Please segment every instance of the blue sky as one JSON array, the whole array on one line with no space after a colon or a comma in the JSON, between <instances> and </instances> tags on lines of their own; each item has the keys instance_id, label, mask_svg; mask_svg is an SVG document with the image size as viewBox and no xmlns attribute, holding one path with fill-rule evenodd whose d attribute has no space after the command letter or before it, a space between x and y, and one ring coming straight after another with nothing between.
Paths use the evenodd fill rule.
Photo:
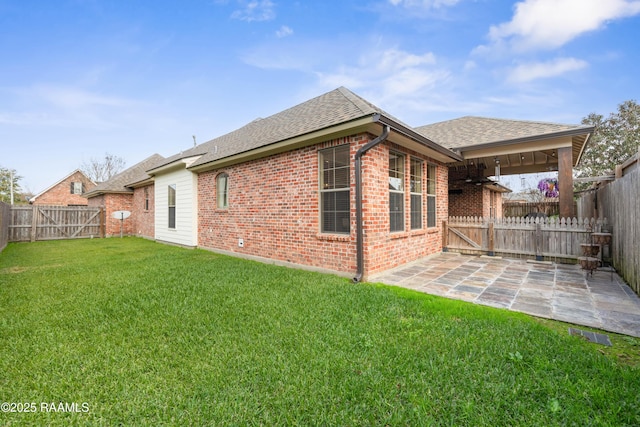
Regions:
<instances>
[{"instance_id":1,"label":"blue sky","mask_svg":"<svg viewBox=\"0 0 640 427\"><path fill-rule=\"evenodd\" d=\"M73 0L0 0L0 142L0 166L17 169L23 187L36 194L92 158L103 158L106 152L125 158L128 167L156 152L167 157L193 145L193 134L198 144L343 85L409 124L417 126L468 115L575 123L593 111L607 116L624 100L640 98L640 0L348 0L328 1L238 0L133 1Z\"/></svg>"}]
</instances>

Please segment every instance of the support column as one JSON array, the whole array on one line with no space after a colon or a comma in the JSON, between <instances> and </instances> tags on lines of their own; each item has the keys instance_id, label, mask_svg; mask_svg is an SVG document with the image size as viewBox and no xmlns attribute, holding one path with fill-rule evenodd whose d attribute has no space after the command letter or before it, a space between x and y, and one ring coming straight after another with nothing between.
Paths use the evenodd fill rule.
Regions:
<instances>
[{"instance_id":1,"label":"support column","mask_svg":"<svg viewBox=\"0 0 640 427\"><path fill-rule=\"evenodd\" d=\"M560 218L572 218L574 215L573 188L572 165L572 147L564 147L557 150L558 156L558 176L559 204Z\"/></svg>"}]
</instances>

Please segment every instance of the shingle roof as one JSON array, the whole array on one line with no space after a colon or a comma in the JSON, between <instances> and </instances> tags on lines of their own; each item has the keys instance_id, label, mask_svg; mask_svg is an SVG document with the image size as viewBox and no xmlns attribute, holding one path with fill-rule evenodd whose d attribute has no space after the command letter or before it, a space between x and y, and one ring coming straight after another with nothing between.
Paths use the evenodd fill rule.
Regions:
<instances>
[{"instance_id":1,"label":"shingle roof","mask_svg":"<svg viewBox=\"0 0 640 427\"><path fill-rule=\"evenodd\" d=\"M531 137L542 137L568 131L579 130L582 126L560 124L543 122L499 119L469 116L458 118L415 128L416 131L431 140L447 148L452 149L496 142L514 140Z\"/></svg>"},{"instance_id":2,"label":"shingle roof","mask_svg":"<svg viewBox=\"0 0 640 427\"><path fill-rule=\"evenodd\" d=\"M84 195L85 197L89 198L106 193L128 193L133 191L129 186L132 184L142 181L150 177L146 172L146 171L154 167L159 163L164 162L164 157L158 154L154 154L138 163L114 176L109 180L99 184L89 192Z\"/></svg>"},{"instance_id":3,"label":"shingle roof","mask_svg":"<svg viewBox=\"0 0 640 427\"><path fill-rule=\"evenodd\" d=\"M203 156L191 165L193 167L299 136L347 122L376 114L381 114L398 122L402 122L345 88L341 87L266 118L257 119L241 128L202 144L190 150L184 152L177 158L183 158L206 152Z\"/></svg>"}]
</instances>

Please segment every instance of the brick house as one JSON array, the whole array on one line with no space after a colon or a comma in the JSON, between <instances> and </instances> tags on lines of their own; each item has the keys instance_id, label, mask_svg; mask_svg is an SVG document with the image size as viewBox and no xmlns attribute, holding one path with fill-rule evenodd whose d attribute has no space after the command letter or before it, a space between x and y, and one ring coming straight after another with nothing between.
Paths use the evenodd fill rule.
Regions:
<instances>
[{"instance_id":1,"label":"brick house","mask_svg":"<svg viewBox=\"0 0 640 427\"><path fill-rule=\"evenodd\" d=\"M81 196L82 194L93 189L97 185L88 176L78 169L68 175L34 196L29 201L30 204L38 205L61 206L87 206L87 199Z\"/></svg>"},{"instance_id":2,"label":"brick house","mask_svg":"<svg viewBox=\"0 0 640 427\"><path fill-rule=\"evenodd\" d=\"M120 211L128 211L132 213L130 217L122 222L123 234L134 235L151 239L155 238L154 225L155 194L153 181L145 171L164 159L160 154L155 154L123 171L84 194L89 206L103 207L105 211L105 236L120 236L121 221L112 216L113 212Z\"/></svg>"},{"instance_id":3,"label":"brick house","mask_svg":"<svg viewBox=\"0 0 640 427\"><path fill-rule=\"evenodd\" d=\"M440 224L447 216L447 163L462 160L461 156L431 141L394 117L346 89L339 88L267 118L255 120L244 127L169 158L147 172L154 178L156 193L155 234L156 240L247 256L260 257L352 274L359 280L369 275L441 250L442 237Z\"/></svg>"},{"instance_id":4,"label":"brick house","mask_svg":"<svg viewBox=\"0 0 640 427\"><path fill-rule=\"evenodd\" d=\"M333 270L361 280L370 275L442 251L442 224L450 214L501 216L501 194L508 190L490 179L489 166L501 159L512 173L553 165L551 150L571 148L574 143L579 155L591 130L583 127L559 128L552 124L531 126L524 122L483 119L439 124L414 129L345 88L339 88L268 117L255 120L241 128L165 159L156 154L88 194L90 204L113 205L112 210L131 210L132 214L126 233L151 237L158 241L266 260L274 260L301 266Z\"/></svg>"}]
</instances>

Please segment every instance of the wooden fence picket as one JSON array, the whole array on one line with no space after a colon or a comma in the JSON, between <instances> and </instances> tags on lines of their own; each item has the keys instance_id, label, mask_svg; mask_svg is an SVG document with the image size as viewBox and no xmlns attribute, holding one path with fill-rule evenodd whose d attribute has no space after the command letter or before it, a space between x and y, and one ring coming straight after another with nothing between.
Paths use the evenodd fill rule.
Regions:
<instances>
[{"instance_id":1,"label":"wooden fence picket","mask_svg":"<svg viewBox=\"0 0 640 427\"><path fill-rule=\"evenodd\" d=\"M10 206L9 241L13 242L24 241L50 240L97 237L104 237L103 226L104 216L100 207L75 206L70 207L64 206L46 206L35 205L31 206Z\"/></svg>"},{"instance_id":2,"label":"wooden fence picket","mask_svg":"<svg viewBox=\"0 0 640 427\"><path fill-rule=\"evenodd\" d=\"M446 237L443 237L443 245L447 250L458 251L465 253L486 253L500 255L534 257L538 259L552 258L562 260L574 260L583 255L581 244L590 242L590 234L601 228L596 220L592 218L524 218L518 217L496 218L464 217L450 217L443 229L447 230Z\"/></svg>"}]
</instances>

